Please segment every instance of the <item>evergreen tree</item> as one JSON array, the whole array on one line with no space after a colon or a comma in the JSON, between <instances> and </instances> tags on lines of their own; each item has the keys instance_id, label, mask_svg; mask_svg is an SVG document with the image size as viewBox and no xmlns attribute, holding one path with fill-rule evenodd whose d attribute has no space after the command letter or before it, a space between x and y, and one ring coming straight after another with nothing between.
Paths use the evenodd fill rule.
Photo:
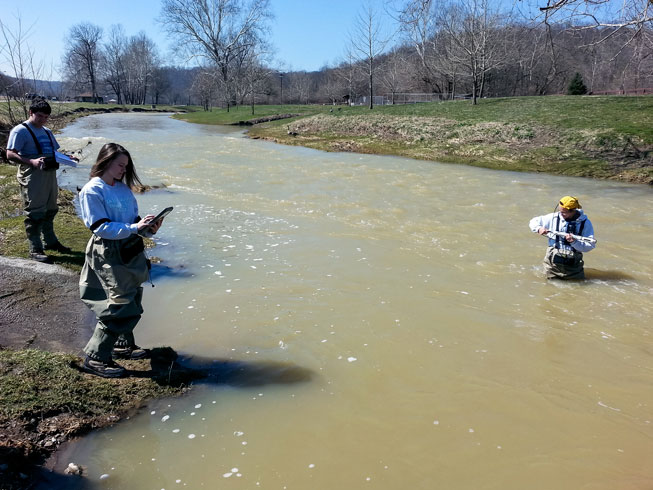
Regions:
<instances>
[{"instance_id":1,"label":"evergreen tree","mask_svg":"<svg viewBox=\"0 0 653 490\"><path fill-rule=\"evenodd\" d=\"M584 83L582 77L580 73L576 72L568 87L567 95L583 95L587 93L587 88Z\"/></svg>"}]
</instances>

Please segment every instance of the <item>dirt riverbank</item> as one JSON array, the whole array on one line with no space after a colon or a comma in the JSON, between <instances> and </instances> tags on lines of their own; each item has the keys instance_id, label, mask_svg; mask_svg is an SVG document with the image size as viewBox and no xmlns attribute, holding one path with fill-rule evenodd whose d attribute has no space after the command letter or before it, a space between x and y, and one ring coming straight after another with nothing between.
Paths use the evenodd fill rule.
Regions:
<instances>
[{"instance_id":1,"label":"dirt riverbank","mask_svg":"<svg viewBox=\"0 0 653 490\"><path fill-rule=\"evenodd\" d=\"M82 349L90 335L96 319L79 299L78 272L83 262L84 249L89 233L75 213L71 191L60 191L59 202L60 211L55 221L55 226L63 242L73 249L72 254L53 254L55 264L42 264L14 256L26 256L24 232L14 166L2 165L0 176L0 252L6 255L0 255L0 489L47 488L69 488L78 484L79 476L52 473L44 465L61 445L92 430L112 425L129 416L154 398L178 396L186 392L191 382L202 376L198 371L181 367L176 362L176 354L171 348L155 348L152 360L122 362L131 376L118 380L107 380L80 372L77 368L83 356ZM116 111L102 108L94 111L82 110L56 115L56 127L62 127L78 117L92 113ZM0 146L4 146L8 132L0 133Z\"/></svg>"},{"instance_id":2,"label":"dirt riverbank","mask_svg":"<svg viewBox=\"0 0 653 490\"><path fill-rule=\"evenodd\" d=\"M606 138L597 131L583 130L566 130L542 126L500 122L488 122L462 123L456 120L439 117L397 116L385 114L372 114L345 116L319 114L282 124L263 122L250 129L249 136L285 144L303 146L326 151L395 155L417 159L476 166L500 170L533 172L614 180L653 185L653 146L633 137L623 135Z\"/></svg>"}]
</instances>

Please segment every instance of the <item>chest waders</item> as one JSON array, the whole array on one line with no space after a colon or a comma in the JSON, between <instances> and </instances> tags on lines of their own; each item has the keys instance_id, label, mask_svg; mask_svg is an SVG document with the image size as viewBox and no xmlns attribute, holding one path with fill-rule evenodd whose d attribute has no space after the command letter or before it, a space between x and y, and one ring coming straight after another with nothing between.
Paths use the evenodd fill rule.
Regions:
<instances>
[{"instance_id":1,"label":"chest waders","mask_svg":"<svg viewBox=\"0 0 653 490\"><path fill-rule=\"evenodd\" d=\"M21 196L23 200L25 217L24 222L27 237L29 244L30 252L42 252L43 246L41 239L42 233L46 247L56 246L58 239L55 234L53 221L58 211L57 201L58 189L56 177L56 169L58 165L42 170L29 165L21 164L18 171L18 178ZM44 156L42 148L32 130L27 124L23 123L33 138L39 157ZM53 148L55 147L53 139L49 131L44 128ZM54 160L54 155L49 157Z\"/></svg>"},{"instance_id":2,"label":"chest waders","mask_svg":"<svg viewBox=\"0 0 653 490\"><path fill-rule=\"evenodd\" d=\"M143 240L137 235L119 240L109 240L92 235L87 245L85 261L80 277L80 298L94 313L98 320L95 330L84 351L91 359L107 362L111 360L111 353L120 336L121 344L131 347L135 345L133 331L143 312L142 303L143 283L148 279L149 271L146 257L143 251L125 259L121 255L121 250L138 240Z\"/></svg>"},{"instance_id":3,"label":"chest waders","mask_svg":"<svg viewBox=\"0 0 653 490\"><path fill-rule=\"evenodd\" d=\"M583 254L572 247L565 244L565 238L562 236L556 236L554 246L549 246L546 251L544 259L544 263L547 279L585 279L584 268ZM581 220L580 225L576 230L578 222L574 220L567 223L565 232L574 234L581 235L585 222ZM556 220L555 231L560 231L560 214L555 217Z\"/></svg>"}]
</instances>

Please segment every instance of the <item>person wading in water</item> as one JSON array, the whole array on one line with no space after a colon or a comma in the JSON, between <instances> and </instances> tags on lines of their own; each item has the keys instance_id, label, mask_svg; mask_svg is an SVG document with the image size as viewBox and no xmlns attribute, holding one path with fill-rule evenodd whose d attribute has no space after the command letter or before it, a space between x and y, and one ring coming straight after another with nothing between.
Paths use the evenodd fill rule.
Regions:
<instances>
[{"instance_id":1,"label":"person wading in water","mask_svg":"<svg viewBox=\"0 0 653 490\"><path fill-rule=\"evenodd\" d=\"M532 218L528 224L531 231L549 237L549 242L544 259L544 265L547 279L585 279L583 254L588 252L595 248L594 231L592 223L584 213L577 198L570 196L564 196L558 203L553 213Z\"/></svg>"}]
</instances>

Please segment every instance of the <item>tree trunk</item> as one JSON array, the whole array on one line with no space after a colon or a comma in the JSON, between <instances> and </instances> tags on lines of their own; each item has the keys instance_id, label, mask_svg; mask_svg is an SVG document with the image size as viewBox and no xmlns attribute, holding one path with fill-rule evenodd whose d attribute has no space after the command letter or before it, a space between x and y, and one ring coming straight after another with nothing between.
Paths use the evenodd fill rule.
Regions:
<instances>
[{"instance_id":1,"label":"tree trunk","mask_svg":"<svg viewBox=\"0 0 653 490\"><path fill-rule=\"evenodd\" d=\"M372 64L370 60L369 75L369 94L370 98L369 105L369 109L372 110L373 108L373 77Z\"/></svg>"}]
</instances>

